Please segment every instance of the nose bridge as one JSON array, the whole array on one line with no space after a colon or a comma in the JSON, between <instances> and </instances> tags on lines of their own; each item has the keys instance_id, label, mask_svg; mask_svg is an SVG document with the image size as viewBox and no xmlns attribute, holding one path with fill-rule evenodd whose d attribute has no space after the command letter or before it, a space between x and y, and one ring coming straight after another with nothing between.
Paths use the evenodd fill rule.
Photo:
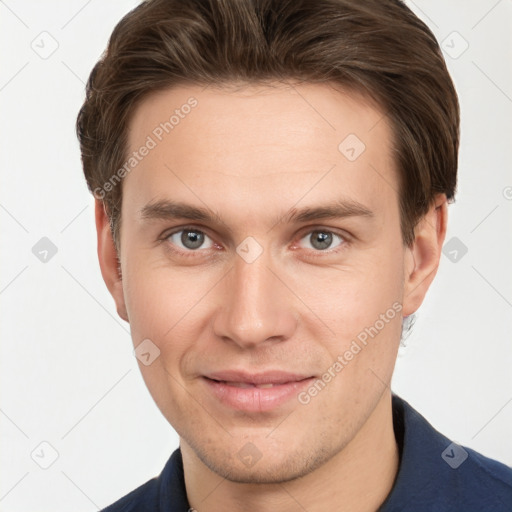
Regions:
<instances>
[{"instance_id":1,"label":"nose bridge","mask_svg":"<svg viewBox=\"0 0 512 512\"><path fill-rule=\"evenodd\" d=\"M267 255L263 254L253 261L248 262L241 256L236 256L233 268L224 284L224 300L215 319L214 330L216 335L229 340L248 349L268 340L282 341L290 337L296 328L297 318L293 308L291 298L283 294L282 286L269 267L271 263Z\"/></svg>"}]
</instances>

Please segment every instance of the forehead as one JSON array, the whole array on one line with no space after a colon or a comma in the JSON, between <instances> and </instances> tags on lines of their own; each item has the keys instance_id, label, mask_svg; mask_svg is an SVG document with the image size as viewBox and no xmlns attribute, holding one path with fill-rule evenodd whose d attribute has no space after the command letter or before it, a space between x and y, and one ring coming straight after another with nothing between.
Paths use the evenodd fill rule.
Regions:
<instances>
[{"instance_id":1,"label":"forehead","mask_svg":"<svg viewBox=\"0 0 512 512\"><path fill-rule=\"evenodd\" d=\"M205 88L195 85L184 85L153 94L139 105L131 120L128 139L128 157L145 146L149 148L127 175L123 184L124 206L128 195L130 204L141 207L146 203L171 197L197 204L204 203L227 209L243 205L255 213L292 205L300 199L305 207L308 202L343 196L377 208L395 194L397 181L391 156L391 130L386 117L378 106L361 95L336 89L326 84L304 84L292 86L283 84L272 86L254 85L241 87Z\"/></svg>"}]
</instances>

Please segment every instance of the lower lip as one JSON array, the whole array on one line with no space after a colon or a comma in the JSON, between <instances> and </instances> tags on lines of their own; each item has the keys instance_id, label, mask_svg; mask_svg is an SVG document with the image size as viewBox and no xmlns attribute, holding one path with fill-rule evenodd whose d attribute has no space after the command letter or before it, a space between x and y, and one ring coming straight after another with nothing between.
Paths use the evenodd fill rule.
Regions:
<instances>
[{"instance_id":1,"label":"lower lip","mask_svg":"<svg viewBox=\"0 0 512 512\"><path fill-rule=\"evenodd\" d=\"M270 411L297 397L300 391L312 383L315 378L310 378L299 381L284 383L268 388L260 388L256 387L244 388L233 386L226 383L204 378L205 382L215 397L222 403L233 409L248 412L261 412Z\"/></svg>"}]
</instances>

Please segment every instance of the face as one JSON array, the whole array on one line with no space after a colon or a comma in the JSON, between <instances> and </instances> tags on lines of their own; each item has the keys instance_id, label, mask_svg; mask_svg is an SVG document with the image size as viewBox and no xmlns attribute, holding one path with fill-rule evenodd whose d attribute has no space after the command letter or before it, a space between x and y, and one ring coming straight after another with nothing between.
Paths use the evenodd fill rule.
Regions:
<instances>
[{"instance_id":1,"label":"face","mask_svg":"<svg viewBox=\"0 0 512 512\"><path fill-rule=\"evenodd\" d=\"M146 99L135 112L129 135L129 152L138 151L137 163L124 178L119 254L123 280L107 279L121 315L129 321L135 347L145 340L152 363L138 365L159 409L180 435L182 444L219 475L237 482L281 482L306 474L339 453L352 440L377 407L390 382L401 332L402 318L417 308L429 283L418 286L411 277L419 268L412 249L404 248L400 228L397 175L391 153L392 137L389 124L378 108L361 97L321 85L247 87L243 89L202 89L196 86L185 86L161 92ZM105 276L108 270L104 251L102 267ZM177 108L175 119L165 125Z\"/></svg>"}]
</instances>

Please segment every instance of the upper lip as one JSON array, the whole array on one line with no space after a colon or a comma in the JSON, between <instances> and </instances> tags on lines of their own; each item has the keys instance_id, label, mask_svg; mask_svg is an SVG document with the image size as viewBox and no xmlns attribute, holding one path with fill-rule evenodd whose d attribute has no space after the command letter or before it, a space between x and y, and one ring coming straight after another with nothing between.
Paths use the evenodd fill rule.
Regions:
<instances>
[{"instance_id":1,"label":"upper lip","mask_svg":"<svg viewBox=\"0 0 512 512\"><path fill-rule=\"evenodd\" d=\"M256 373L251 373L243 371L230 370L205 374L204 377L213 380L226 382L243 383L258 385L267 384L283 384L291 382L298 382L312 377L312 375L299 374L280 371L268 371Z\"/></svg>"}]
</instances>

